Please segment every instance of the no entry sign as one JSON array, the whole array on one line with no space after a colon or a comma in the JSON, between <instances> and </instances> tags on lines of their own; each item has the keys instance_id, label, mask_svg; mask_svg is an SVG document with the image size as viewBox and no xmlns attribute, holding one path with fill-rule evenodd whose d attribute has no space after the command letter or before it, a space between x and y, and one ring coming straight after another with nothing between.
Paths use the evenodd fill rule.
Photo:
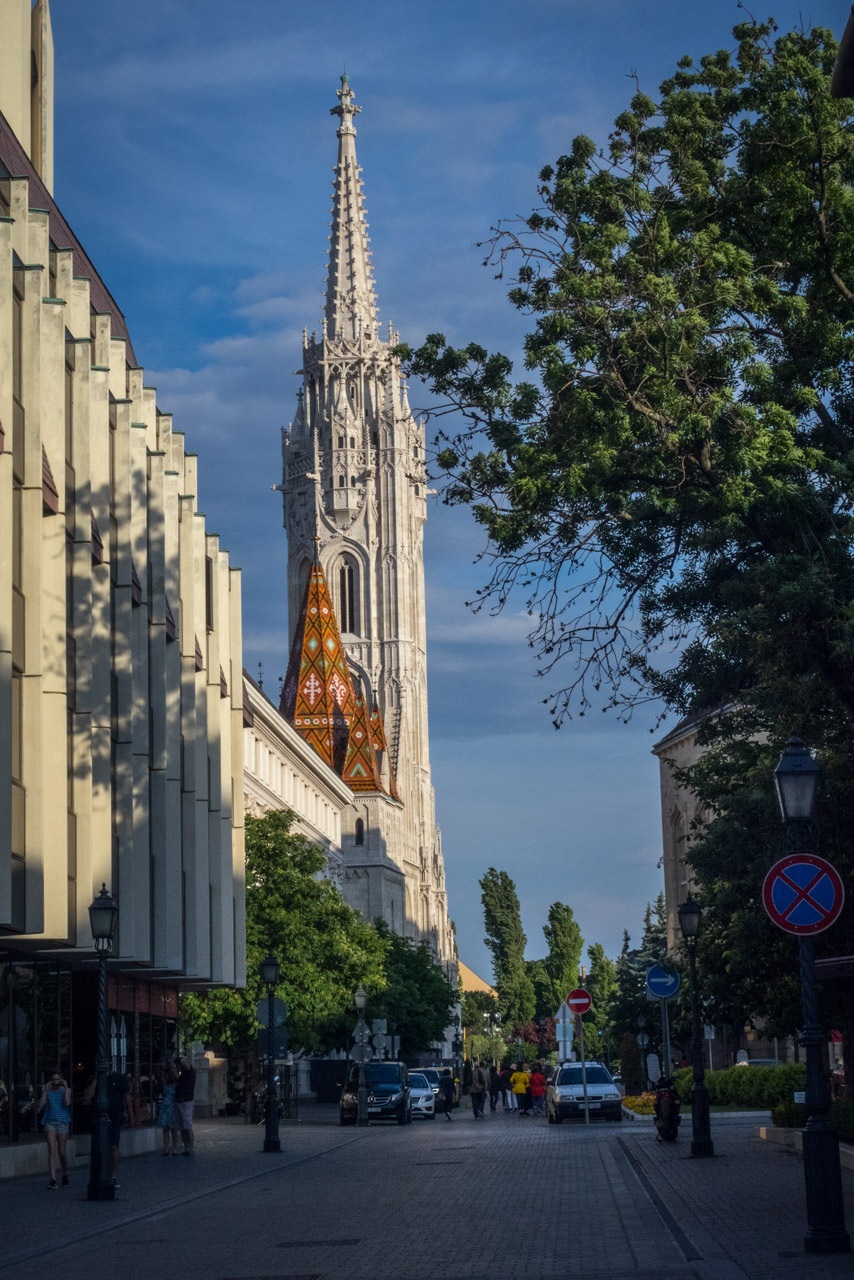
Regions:
<instances>
[{"instance_id":1,"label":"no entry sign","mask_svg":"<svg viewBox=\"0 0 854 1280\"><path fill-rule=\"evenodd\" d=\"M830 927L838 918L844 903L844 889L840 876L830 863L816 855L797 853L781 859L769 870L763 885L763 902L766 912L774 923L786 932L799 936L816 934Z\"/></svg>"},{"instance_id":2,"label":"no entry sign","mask_svg":"<svg viewBox=\"0 0 854 1280\"><path fill-rule=\"evenodd\" d=\"M581 1016L588 1011L592 1005L592 1001L588 992L581 987L570 992L566 1002L571 1012L575 1015Z\"/></svg>"}]
</instances>

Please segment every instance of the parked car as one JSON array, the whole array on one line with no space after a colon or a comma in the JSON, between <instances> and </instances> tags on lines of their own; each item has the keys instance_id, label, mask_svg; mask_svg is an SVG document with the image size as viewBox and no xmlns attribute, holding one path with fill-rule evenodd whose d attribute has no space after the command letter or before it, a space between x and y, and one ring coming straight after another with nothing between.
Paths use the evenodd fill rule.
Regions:
<instances>
[{"instance_id":1,"label":"parked car","mask_svg":"<svg viewBox=\"0 0 854 1280\"><path fill-rule=\"evenodd\" d=\"M432 1119L436 1117L436 1101L432 1087L424 1072L410 1072L409 1077L412 1117L421 1116Z\"/></svg>"},{"instance_id":2,"label":"parked car","mask_svg":"<svg viewBox=\"0 0 854 1280\"><path fill-rule=\"evenodd\" d=\"M443 1100L440 1095L440 1069L433 1067L423 1067L419 1069L419 1074L424 1076L431 1088L434 1098L435 1110L440 1111L442 1108Z\"/></svg>"},{"instance_id":3,"label":"parked car","mask_svg":"<svg viewBox=\"0 0 854 1280\"><path fill-rule=\"evenodd\" d=\"M565 1119L584 1119L584 1094L581 1063L573 1063L562 1066L550 1084L547 1093L547 1122L559 1124ZM605 1065L597 1062L586 1063L587 1096L591 1120L599 1119L622 1122L622 1096Z\"/></svg>"},{"instance_id":4,"label":"parked car","mask_svg":"<svg viewBox=\"0 0 854 1280\"><path fill-rule=\"evenodd\" d=\"M404 1064L396 1062L369 1062L364 1068L367 1091L367 1109L369 1121L384 1119L396 1119L401 1126L412 1121L411 1093L407 1068ZM339 1106L340 1125L356 1124L358 1115L359 1068L355 1063L350 1068L341 1096Z\"/></svg>"}]
</instances>

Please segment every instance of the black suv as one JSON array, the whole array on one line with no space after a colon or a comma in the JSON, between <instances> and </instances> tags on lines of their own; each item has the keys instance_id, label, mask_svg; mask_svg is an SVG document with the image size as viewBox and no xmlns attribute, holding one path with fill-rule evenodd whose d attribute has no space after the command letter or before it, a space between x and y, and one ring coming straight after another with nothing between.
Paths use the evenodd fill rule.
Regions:
<instances>
[{"instance_id":1,"label":"black suv","mask_svg":"<svg viewBox=\"0 0 854 1280\"><path fill-rule=\"evenodd\" d=\"M404 1064L396 1062L369 1062L364 1067L367 1096L368 1121L383 1119L395 1119L402 1125L412 1122L412 1116L408 1072ZM339 1108L341 1125L357 1124L358 1112L359 1066L351 1065L340 1099Z\"/></svg>"}]
</instances>

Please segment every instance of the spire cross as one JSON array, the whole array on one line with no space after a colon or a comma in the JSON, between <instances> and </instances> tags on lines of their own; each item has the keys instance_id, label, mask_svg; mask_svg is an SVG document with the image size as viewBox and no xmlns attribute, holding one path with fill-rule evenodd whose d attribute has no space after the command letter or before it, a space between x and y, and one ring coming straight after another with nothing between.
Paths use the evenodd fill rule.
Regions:
<instances>
[{"instance_id":1,"label":"spire cross","mask_svg":"<svg viewBox=\"0 0 854 1280\"><path fill-rule=\"evenodd\" d=\"M344 134L350 134L355 136L356 131L353 125L353 116L363 109L352 101L353 96L346 73L341 76L341 88L336 91L336 95L339 99L339 105L330 109L330 114L337 115L342 122L337 134L339 138Z\"/></svg>"}]
</instances>

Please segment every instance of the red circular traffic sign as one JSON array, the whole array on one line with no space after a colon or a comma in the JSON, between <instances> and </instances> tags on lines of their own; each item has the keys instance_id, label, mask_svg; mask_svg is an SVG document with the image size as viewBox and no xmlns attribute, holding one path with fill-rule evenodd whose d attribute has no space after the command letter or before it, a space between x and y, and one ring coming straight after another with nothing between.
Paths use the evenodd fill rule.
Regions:
<instances>
[{"instance_id":1,"label":"red circular traffic sign","mask_svg":"<svg viewBox=\"0 0 854 1280\"><path fill-rule=\"evenodd\" d=\"M582 1015L588 1011L592 1006L592 1000L589 993L582 988L577 988L570 992L566 1002L571 1012L575 1015Z\"/></svg>"},{"instance_id":2,"label":"red circular traffic sign","mask_svg":"<svg viewBox=\"0 0 854 1280\"><path fill-rule=\"evenodd\" d=\"M836 869L822 857L804 853L797 853L785 857L772 866L765 878L762 894L764 907L771 920L784 931L799 936L808 936L824 931L836 921L844 904L844 886Z\"/></svg>"}]
</instances>

